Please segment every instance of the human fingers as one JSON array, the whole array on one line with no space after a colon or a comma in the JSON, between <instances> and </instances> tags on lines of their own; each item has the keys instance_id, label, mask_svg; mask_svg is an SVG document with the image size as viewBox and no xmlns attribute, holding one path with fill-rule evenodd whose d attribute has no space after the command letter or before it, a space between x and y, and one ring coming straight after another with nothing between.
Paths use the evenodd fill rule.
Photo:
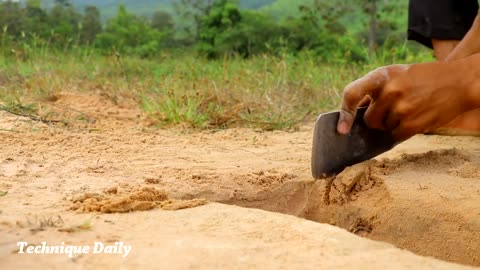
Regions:
<instances>
[{"instance_id":1,"label":"human fingers","mask_svg":"<svg viewBox=\"0 0 480 270\"><path fill-rule=\"evenodd\" d=\"M347 134L349 133L354 121L358 105L368 96L374 101L378 93L383 87L388 79L388 71L385 67L374 70L363 77L347 85L344 90L339 119L337 125L337 131L341 134Z\"/></svg>"},{"instance_id":2,"label":"human fingers","mask_svg":"<svg viewBox=\"0 0 480 270\"><path fill-rule=\"evenodd\" d=\"M390 102L385 102L373 101L367 109L364 115L364 121L367 126L374 129L385 130L389 128L386 125L388 116L391 114L390 111Z\"/></svg>"}]
</instances>

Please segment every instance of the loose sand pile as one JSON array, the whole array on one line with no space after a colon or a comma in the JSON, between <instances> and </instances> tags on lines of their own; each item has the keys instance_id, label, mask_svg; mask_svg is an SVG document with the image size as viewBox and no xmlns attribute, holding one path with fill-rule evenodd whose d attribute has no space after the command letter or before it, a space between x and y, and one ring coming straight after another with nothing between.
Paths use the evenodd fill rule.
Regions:
<instances>
[{"instance_id":1,"label":"loose sand pile","mask_svg":"<svg viewBox=\"0 0 480 270\"><path fill-rule=\"evenodd\" d=\"M234 129L215 132L189 132L175 129L167 130L146 129L142 121L143 117L135 108L110 102L104 97L64 93L55 101L54 106L85 112L97 120L68 126L51 126L21 117L0 113L0 227L0 269L15 269L19 266L35 268L107 268L125 266L136 269L214 268L317 269L467 269L457 265L419 256L400 249L406 249L417 254L466 265L480 267L480 139L471 137L417 136L374 160L352 166L335 178L313 182L310 175L311 126L302 127L298 132L258 132L246 129ZM81 255L71 259L64 255L17 255L16 241L26 241L36 244L46 241L50 244L63 242L74 245L91 245L95 240L110 243L123 241L133 246L132 253L126 258L110 255ZM374 242L365 238L391 243Z\"/></svg>"},{"instance_id":2,"label":"loose sand pile","mask_svg":"<svg viewBox=\"0 0 480 270\"><path fill-rule=\"evenodd\" d=\"M128 186L122 188L114 187L105 189L103 194L97 193L84 193L71 199L74 204L69 209L79 212L121 213L150 210L158 207L165 210L177 210L195 207L206 204L208 202L203 199L181 200L169 199L165 192L149 187L133 188L127 185Z\"/></svg>"}]
</instances>

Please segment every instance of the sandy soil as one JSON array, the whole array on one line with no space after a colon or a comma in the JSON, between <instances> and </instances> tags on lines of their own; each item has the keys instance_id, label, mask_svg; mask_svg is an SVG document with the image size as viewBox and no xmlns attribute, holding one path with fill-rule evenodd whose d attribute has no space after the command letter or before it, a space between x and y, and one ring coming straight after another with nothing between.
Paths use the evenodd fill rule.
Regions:
<instances>
[{"instance_id":1,"label":"sandy soil","mask_svg":"<svg viewBox=\"0 0 480 270\"><path fill-rule=\"evenodd\" d=\"M480 267L480 138L469 137L417 136L376 159L349 168L334 179L312 181L309 170L312 126L301 127L298 132L262 132L246 129L233 129L214 132L194 132L175 129L163 130L148 128L148 120L133 106L119 102L115 103L106 96L64 93L53 103L46 104L48 108L68 116L77 115L79 120L68 127L47 125L0 111L0 190L9 192L0 198L0 269L41 268L82 268L91 269L123 266L136 269L208 269L213 268L320 269L468 269L449 262ZM111 244L121 240L133 246L130 256L88 254L69 258L65 255L33 255L17 254L17 241L27 241L34 245L45 241L51 244L91 245L95 240Z\"/></svg>"}]
</instances>

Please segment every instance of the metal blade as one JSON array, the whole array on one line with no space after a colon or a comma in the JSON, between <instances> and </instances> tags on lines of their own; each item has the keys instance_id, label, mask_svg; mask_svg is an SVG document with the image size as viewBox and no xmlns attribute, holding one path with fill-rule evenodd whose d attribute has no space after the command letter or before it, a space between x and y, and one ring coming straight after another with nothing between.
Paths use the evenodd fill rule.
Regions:
<instances>
[{"instance_id":1,"label":"metal blade","mask_svg":"<svg viewBox=\"0 0 480 270\"><path fill-rule=\"evenodd\" d=\"M359 108L350 134L346 135L341 135L337 133L336 128L339 115L338 111L321 114L317 119L314 130L311 167L313 178L318 179L328 177L337 174L347 167L372 158L391 149L396 145L391 132L372 129L368 128L362 119L367 108Z\"/></svg>"}]
</instances>

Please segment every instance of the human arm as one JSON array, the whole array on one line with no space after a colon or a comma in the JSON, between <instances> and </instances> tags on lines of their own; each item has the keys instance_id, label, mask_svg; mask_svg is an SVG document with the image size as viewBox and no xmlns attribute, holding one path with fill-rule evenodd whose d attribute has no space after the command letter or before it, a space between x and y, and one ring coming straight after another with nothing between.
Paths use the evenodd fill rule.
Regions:
<instances>
[{"instance_id":1,"label":"human arm","mask_svg":"<svg viewBox=\"0 0 480 270\"><path fill-rule=\"evenodd\" d=\"M475 54L458 60L407 65L395 65L382 67L351 83L345 88L337 130L341 135L349 132L355 118L356 109L360 103L366 96L370 97L371 102L363 118L369 127L378 129L391 130L396 140L402 141L416 134L429 132L447 123L462 113L480 107L480 54Z\"/></svg>"},{"instance_id":2,"label":"human arm","mask_svg":"<svg viewBox=\"0 0 480 270\"><path fill-rule=\"evenodd\" d=\"M450 54L446 57L445 61L451 61L460 59L480 52L480 13L476 17L470 29L465 36Z\"/></svg>"}]
</instances>

